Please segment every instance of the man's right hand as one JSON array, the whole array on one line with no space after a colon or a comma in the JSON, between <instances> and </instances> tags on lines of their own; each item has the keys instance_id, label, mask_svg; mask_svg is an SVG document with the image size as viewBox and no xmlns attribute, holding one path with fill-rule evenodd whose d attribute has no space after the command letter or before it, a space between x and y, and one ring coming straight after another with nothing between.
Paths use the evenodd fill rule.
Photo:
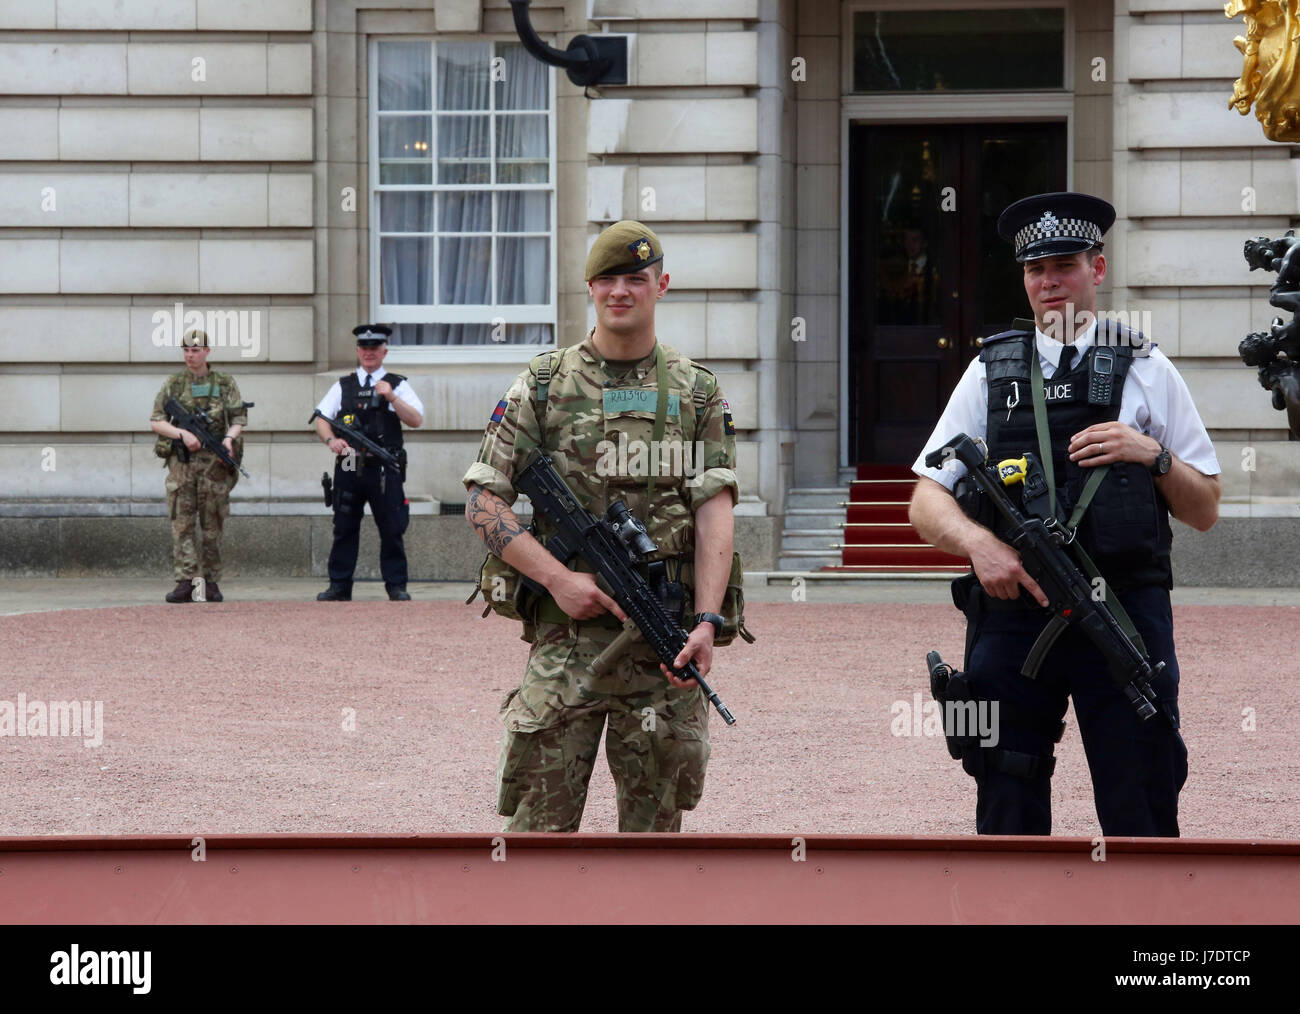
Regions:
<instances>
[{"instance_id":1,"label":"man's right hand","mask_svg":"<svg viewBox=\"0 0 1300 1014\"><path fill-rule=\"evenodd\" d=\"M1016 599L1022 586L1045 608L1051 604L1042 589L1025 570L1019 554L1011 547L988 531L987 538L981 538L972 549L970 556L973 567L982 587L990 596L1002 599Z\"/></svg>"},{"instance_id":2,"label":"man's right hand","mask_svg":"<svg viewBox=\"0 0 1300 1014\"><path fill-rule=\"evenodd\" d=\"M202 445L200 440L190 432L186 430L180 429L179 432L185 447L191 452L198 451Z\"/></svg>"},{"instance_id":3,"label":"man's right hand","mask_svg":"<svg viewBox=\"0 0 1300 1014\"><path fill-rule=\"evenodd\" d=\"M350 445L344 440L338 437L334 437L329 440L327 445L331 452L337 455L341 455L347 452Z\"/></svg>"},{"instance_id":4,"label":"man's right hand","mask_svg":"<svg viewBox=\"0 0 1300 1014\"><path fill-rule=\"evenodd\" d=\"M562 610L569 616L578 620L587 620L607 611L615 615L621 621L625 621L627 616L614 600L600 589L593 574L567 570L548 586L548 590Z\"/></svg>"}]
</instances>

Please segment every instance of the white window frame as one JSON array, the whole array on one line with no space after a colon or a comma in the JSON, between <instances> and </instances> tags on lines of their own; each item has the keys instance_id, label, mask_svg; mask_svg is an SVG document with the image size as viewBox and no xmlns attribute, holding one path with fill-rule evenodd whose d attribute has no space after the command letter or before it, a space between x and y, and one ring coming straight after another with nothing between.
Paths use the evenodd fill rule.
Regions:
<instances>
[{"instance_id":1,"label":"white window frame","mask_svg":"<svg viewBox=\"0 0 1300 1014\"><path fill-rule=\"evenodd\" d=\"M388 364L484 363L523 363L540 353L557 348L558 324L558 235L557 202L558 190L556 139L557 96L555 68L547 66L549 101L547 110L548 126L549 182L545 184L437 184L436 87L436 44L466 42L518 42L517 37L506 34L442 34L434 36L376 35L369 39L369 96L367 102L369 157L369 319L394 324L481 323L492 322L550 324L553 338L550 344L509 345L389 346ZM549 305L459 305L433 308L380 302L380 192L408 191L433 193L459 190L469 192L550 191ZM434 46L432 93L430 114L435 120L432 159L434 184L379 184L378 123L378 47L381 42L427 42ZM495 114L495 88L489 85L489 112ZM496 283L496 235L493 231L493 287ZM489 130L491 157L495 159L496 130ZM416 237L430 234L410 233Z\"/></svg>"}]
</instances>

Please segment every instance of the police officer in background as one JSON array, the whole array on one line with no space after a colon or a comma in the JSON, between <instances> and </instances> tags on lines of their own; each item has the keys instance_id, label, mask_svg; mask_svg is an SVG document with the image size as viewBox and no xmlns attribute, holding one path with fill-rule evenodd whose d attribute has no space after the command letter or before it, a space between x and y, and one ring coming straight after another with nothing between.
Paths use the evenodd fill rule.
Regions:
<instances>
[{"instance_id":1,"label":"police officer in background","mask_svg":"<svg viewBox=\"0 0 1300 1014\"><path fill-rule=\"evenodd\" d=\"M1035 320L984 341L980 356L970 363L913 469L919 477L909 517L926 541L972 561L973 575L954 583L954 599L964 599L968 624L965 666L974 699L999 703L999 742L963 747L963 766L978 782L976 825L980 834L1049 834L1051 829L1050 782L1068 699L1071 694L1093 782L1096 809L1104 835L1178 836L1177 801L1187 773L1187 752L1176 729L1179 674L1172 629L1169 514L1201 531L1217 521L1220 488L1216 455L1184 382L1166 356L1134 332L1094 319L1097 288L1107 274L1101 239L1116 217L1112 205L1091 195L1056 192L1020 200L1002 212L998 233L1013 244ZM1153 662L1164 661L1167 667L1153 683L1163 713L1143 722L1111 681L1100 653L1075 626L1058 639L1033 681L1020 674L1030 649L1049 619L1047 598L1007 542L1000 518L967 516L951 492L965 470L957 461L941 469L925 468L924 458L959 433L986 440L990 462L1040 452L1034 404L1041 391L1060 513L1070 517L1095 469L1108 468L1084 509L1077 538L1141 636Z\"/></svg>"},{"instance_id":2,"label":"police officer in background","mask_svg":"<svg viewBox=\"0 0 1300 1014\"><path fill-rule=\"evenodd\" d=\"M317 601L350 601L364 506L368 503L379 531L381 571L390 601L407 601L407 563L402 539L409 521L409 504L403 493L406 455L403 449L402 423L417 429L423 422L423 404L405 377L388 372L381 364L387 353L391 327L365 323L354 329L359 367L334 383L317 407L320 413L361 431L402 461L402 473L398 474L364 451L353 451L347 441L335 435L329 423L319 417L314 421L317 435L336 455L333 483L334 528L332 548L328 563L329 587L317 596Z\"/></svg>"}]
</instances>

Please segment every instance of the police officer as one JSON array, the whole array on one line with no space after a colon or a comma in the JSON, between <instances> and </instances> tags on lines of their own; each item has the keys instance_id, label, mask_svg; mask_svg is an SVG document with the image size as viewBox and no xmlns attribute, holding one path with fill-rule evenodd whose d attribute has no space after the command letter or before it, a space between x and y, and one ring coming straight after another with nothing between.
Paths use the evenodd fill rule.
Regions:
<instances>
[{"instance_id":1,"label":"police officer","mask_svg":"<svg viewBox=\"0 0 1300 1014\"><path fill-rule=\"evenodd\" d=\"M602 232L591 249L584 271L598 322L579 344L533 358L492 412L477 460L465 475L468 520L493 554L543 585L549 593L528 612L525 637L533 641L523 681L501 705L506 732L500 763L498 809L513 831L577 831L602 730L608 721L605 752L616 784L620 831L676 831L701 797L709 749L707 703L694 681L676 680L643 642L633 646L605 676L590 676L587 666L616 638L624 614L583 565L562 566L515 517L513 479L530 449L540 446L552 454L582 506L599 515L618 498L646 525L670 573L687 587L681 622L690 635L674 666L694 660L704 676L711 670L714 643L723 628L724 599L733 576L733 508L736 498L734 423L714 375L655 338L655 306L669 289L659 239L641 223L622 220ZM655 445L681 467L638 468Z\"/></svg>"},{"instance_id":2,"label":"police officer","mask_svg":"<svg viewBox=\"0 0 1300 1014\"><path fill-rule=\"evenodd\" d=\"M186 332L181 341L186 368L168 377L156 397L151 416L151 430L158 435L154 452L165 461L169 473L165 485L172 530L175 587L164 598L169 603L193 602L196 579L202 577L202 601L223 602L218 580L222 576L221 544L224 522L229 512L229 496L239 474L226 467L215 453L202 447L197 435L177 427L169 419L163 405L172 397L190 414L200 410L211 419L210 431L238 462L243 452L240 437L248 416L238 388L231 374L210 370L206 364L210 351L207 333L197 329ZM175 441L181 441L185 452L178 451Z\"/></svg>"},{"instance_id":3,"label":"police officer","mask_svg":"<svg viewBox=\"0 0 1300 1014\"><path fill-rule=\"evenodd\" d=\"M365 506L368 502L380 535L380 565L389 600L407 601L407 565L402 536L409 522L409 503L403 494L406 455L403 449L402 423L415 429L423 423L423 404L406 379L383 368L392 328L372 323L354 327L359 367L334 383L316 408L320 413L361 431L403 462L400 474L367 452L355 450L321 417L314 422L317 434L336 456L332 492L334 513L333 543L328 563L329 587L317 596L317 601L350 601L359 543L360 526Z\"/></svg>"},{"instance_id":4,"label":"police officer","mask_svg":"<svg viewBox=\"0 0 1300 1014\"><path fill-rule=\"evenodd\" d=\"M1068 699L1071 695L1094 786L1096 811L1105 835L1178 836L1177 800L1187 772L1186 750L1176 729L1178 680L1169 593L1171 586L1169 513L1198 530L1208 530L1217 520L1220 471L1213 447L1184 382L1167 357L1134 332L1095 318L1096 290L1107 274L1101 239L1116 217L1112 205L1088 194L1052 193L1020 200L1002 212L998 233L1013 244L1035 320L983 341L913 468L919 479L910 509L912 523L927 541L972 561L973 577L955 582L954 598L964 599L967 618L966 672L976 699L998 703L999 736L963 747L963 766L978 782L976 822L978 833L1049 834L1051 825L1050 781ZM968 517L950 492L965 470L957 461L942 469L926 469L923 458L961 432L987 441L990 462L1039 451L1035 401L1045 412L1059 513L1068 518L1083 501L1078 543L1098 567L1104 584L1130 618L1153 660L1167 663L1154 685L1164 714L1143 722L1108 676L1100 652L1074 627L1058 640L1033 681L1019 674L1029 650L1048 620L1047 598L1007 543L1000 519ZM1088 476L1105 468L1088 501Z\"/></svg>"}]
</instances>

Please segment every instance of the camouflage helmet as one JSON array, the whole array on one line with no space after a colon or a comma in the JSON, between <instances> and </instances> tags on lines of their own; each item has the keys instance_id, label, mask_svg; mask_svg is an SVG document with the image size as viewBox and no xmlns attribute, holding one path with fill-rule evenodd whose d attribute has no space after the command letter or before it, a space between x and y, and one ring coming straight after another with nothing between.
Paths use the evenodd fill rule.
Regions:
<instances>
[{"instance_id":1,"label":"camouflage helmet","mask_svg":"<svg viewBox=\"0 0 1300 1014\"><path fill-rule=\"evenodd\" d=\"M600 233L589 252L585 268L585 278L588 282L600 275L630 274L661 261L664 255L660 241L653 231L641 223L633 220L622 220L613 224Z\"/></svg>"}]
</instances>

